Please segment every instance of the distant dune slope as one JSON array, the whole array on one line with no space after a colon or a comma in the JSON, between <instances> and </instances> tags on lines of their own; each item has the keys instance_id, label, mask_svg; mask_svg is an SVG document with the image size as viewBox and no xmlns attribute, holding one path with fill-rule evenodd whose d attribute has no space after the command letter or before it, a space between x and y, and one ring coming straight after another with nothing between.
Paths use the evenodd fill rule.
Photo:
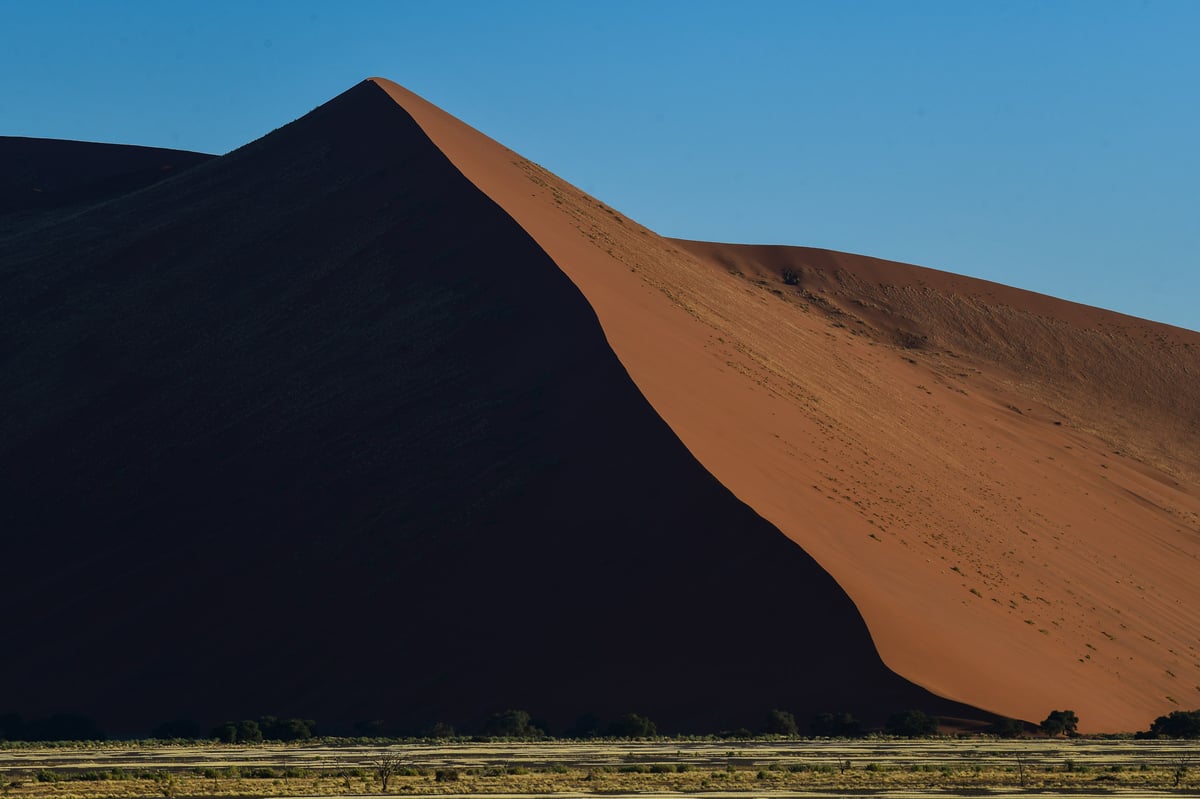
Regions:
<instances>
[{"instance_id":1,"label":"distant dune slope","mask_svg":"<svg viewBox=\"0 0 1200 799\"><path fill-rule=\"evenodd\" d=\"M50 227L0 236L0 545L6 650L0 661L0 710L89 712L116 731L137 731L179 715L209 721L271 713L330 721L476 722L488 711L523 707L564 731L579 714L645 713L670 730L756 725L768 709L852 711L877 723L889 711L914 706L950 715L981 715L898 678L884 666L853 603L826 572L706 471L651 408L613 353L589 304L530 235L460 173L401 108L375 86L365 82L276 133L148 188L80 210ZM667 311L642 331L654 353L688 316L620 262L612 269L635 280L635 300ZM539 172L518 160L520 187Z\"/></svg>"},{"instance_id":2,"label":"distant dune slope","mask_svg":"<svg viewBox=\"0 0 1200 799\"><path fill-rule=\"evenodd\" d=\"M858 256L798 248L706 244L661 238L391 82L374 81L406 109L460 170L529 232L588 299L617 355L643 394L707 470L828 569L857 605L886 664L939 694L1011 716L1037 720L1056 707L1076 709L1087 731L1142 729L1155 715L1200 703L1200 334L967 278Z\"/></svg>"},{"instance_id":3,"label":"distant dune slope","mask_svg":"<svg viewBox=\"0 0 1200 799\"><path fill-rule=\"evenodd\" d=\"M210 155L192 152L139 146L0 136L0 214L22 211L42 211L104 200L144 187L210 159Z\"/></svg>"}]
</instances>

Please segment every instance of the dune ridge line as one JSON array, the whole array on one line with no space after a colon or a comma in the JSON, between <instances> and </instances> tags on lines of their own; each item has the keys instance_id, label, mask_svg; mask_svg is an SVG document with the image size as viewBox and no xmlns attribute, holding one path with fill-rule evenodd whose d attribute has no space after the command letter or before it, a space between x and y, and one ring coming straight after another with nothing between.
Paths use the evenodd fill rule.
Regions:
<instances>
[{"instance_id":1,"label":"dune ridge line","mask_svg":"<svg viewBox=\"0 0 1200 799\"><path fill-rule=\"evenodd\" d=\"M387 79L370 79L407 111L456 167L525 229L589 300L614 351L645 397L707 470L828 569L860 609L882 658L894 671L942 696L1014 717L1037 720L1054 708L1074 708L1085 731L1139 730L1156 715L1200 703L1200 583L1194 581L1200 550L1200 334L944 272L830 251L693 242L662 238Z\"/></svg>"}]
</instances>

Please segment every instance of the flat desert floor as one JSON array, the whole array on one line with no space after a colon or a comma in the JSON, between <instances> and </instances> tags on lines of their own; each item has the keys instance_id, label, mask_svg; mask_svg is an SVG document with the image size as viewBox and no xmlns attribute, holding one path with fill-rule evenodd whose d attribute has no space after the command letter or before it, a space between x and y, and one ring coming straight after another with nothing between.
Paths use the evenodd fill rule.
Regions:
<instances>
[{"instance_id":1,"label":"flat desert floor","mask_svg":"<svg viewBox=\"0 0 1200 799\"><path fill-rule=\"evenodd\" d=\"M808 741L486 742L373 745L341 743L250 745L154 745L125 742L57 748L11 746L0 750L0 789L4 797L120 797L437 795L446 797L619 796L661 797L685 794L707 797L744 796L832 797L837 796L1019 796L1126 797L1195 795L1200 788L1200 749L1194 742L1110 740L1032 740L1014 741L939 739L917 741L870 739ZM399 763L385 790L380 779L380 760L389 754Z\"/></svg>"}]
</instances>

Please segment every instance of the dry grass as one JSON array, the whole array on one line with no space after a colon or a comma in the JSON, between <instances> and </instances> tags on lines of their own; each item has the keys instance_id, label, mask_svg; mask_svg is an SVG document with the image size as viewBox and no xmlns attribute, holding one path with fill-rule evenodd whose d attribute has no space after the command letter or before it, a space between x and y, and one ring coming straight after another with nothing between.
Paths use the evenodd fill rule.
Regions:
<instances>
[{"instance_id":1,"label":"dry grass","mask_svg":"<svg viewBox=\"0 0 1200 799\"><path fill-rule=\"evenodd\" d=\"M1144 791L1195 795L1200 786L1200 762L1195 745L1171 742L1095 741L1070 742L886 741L858 742L790 742L726 744L669 742L584 744L548 743L409 745L386 747L407 760L406 772L391 778L388 795L490 795L724 793L766 794L935 790L949 796L987 790L1018 794L1028 791L1068 791L1077 796L1134 795ZM131 745L81 750L0 750L0 795L6 799L128 797L307 796L380 795L380 783L369 762L385 747L354 746L148 747ZM154 770L121 770L130 762L155 762ZM232 761L257 764L217 766L202 764Z\"/></svg>"}]
</instances>

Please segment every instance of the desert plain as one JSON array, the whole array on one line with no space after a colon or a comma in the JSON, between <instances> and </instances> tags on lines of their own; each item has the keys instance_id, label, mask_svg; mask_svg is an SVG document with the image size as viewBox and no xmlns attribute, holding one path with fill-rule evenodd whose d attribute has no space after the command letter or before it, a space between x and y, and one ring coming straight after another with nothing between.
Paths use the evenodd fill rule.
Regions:
<instances>
[{"instance_id":1,"label":"desert plain","mask_svg":"<svg viewBox=\"0 0 1200 799\"><path fill-rule=\"evenodd\" d=\"M735 796L824 797L866 795L902 798L938 796L1007 796L1140 797L1193 795L1200 784L1199 759L1194 743L1120 740L970 740L948 739L847 741L847 740L572 742L434 742L395 744L331 741L298 745L227 746L217 745L110 744L76 748L0 749L0 771L5 795L17 797L296 796L412 795L521 797L530 796ZM385 790L380 767L392 763Z\"/></svg>"}]
</instances>

